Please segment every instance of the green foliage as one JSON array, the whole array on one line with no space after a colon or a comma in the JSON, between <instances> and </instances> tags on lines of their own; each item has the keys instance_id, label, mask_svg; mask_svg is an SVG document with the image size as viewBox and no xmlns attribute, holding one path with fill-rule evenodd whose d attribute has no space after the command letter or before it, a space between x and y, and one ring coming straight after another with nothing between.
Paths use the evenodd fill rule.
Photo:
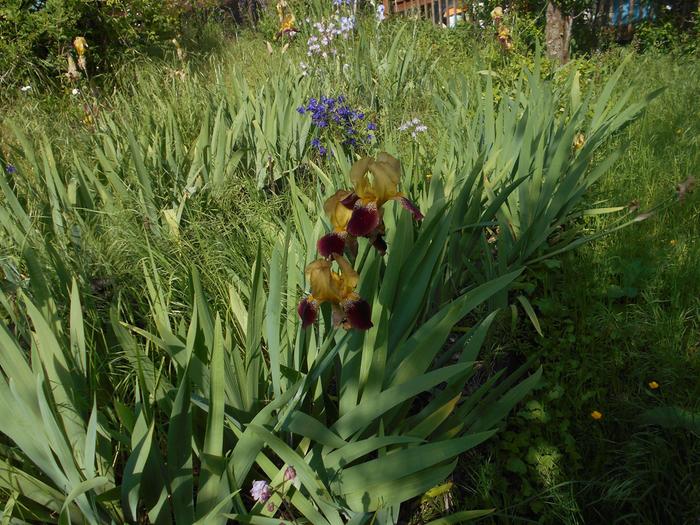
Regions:
<instances>
[{"instance_id":1,"label":"green foliage","mask_svg":"<svg viewBox=\"0 0 700 525\"><path fill-rule=\"evenodd\" d=\"M431 312L421 302L403 302L412 289L425 290L434 277L432 272L414 278L419 264L443 274L442 245L433 242L436 236L444 239L453 218L437 208L414 239L410 222L398 222L389 242L404 241L385 264L376 256L367 257L364 268L371 268L362 284L363 295L374 302L376 325L368 334L340 334L322 325L317 333L301 331L294 313L299 274L312 249L320 224L309 218L302 201L295 201L295 220L300 238L286 234L272 253L273 267L264 266L259 252L250 280L241 275L241 288L229 288L230 301L225 316L214 315L195 269L191 275L192 311L174 317L150 258L145 269L153 332L120 322L118 304L111 309L111 324L87 335L76 281L72 283L70 329L63 328L52 292L40 274L30 276L29 294L18 290L12 302L21 303L19 324L31 335L33 360L27 363L20 338L3 326L5 353L0 366L15 386L0 382L5 410L27 411L24 418L3 417L2 431L24 455L21 466L8 467L4 490L15 489L14 478L43 479L54 487L31 492L19 490L24 504L16 512L27 519L61 508L61 521L78 512L86 521L133 520L192 522L192 513L205 524L249 515L239 493L255 464L275 484L284 472L274 465L280 461L295 468L301 486L286 487L284 496L293 508L314 523L342 523L338 508L359 522L373 514L379 523L395 523L401 503L429 489L451 473L456 456L490 438L502 418L539 380L539 371L516 385L526 366L497 385L494 379L458 404L493 315L460 339L450 352L458 359L455 365L432 364L455 323L510 282L516 273L486 284ZM132 404L93 404L91 411L86 401L110 390L109 382L93 383L97 376L86 360L89 343L102 332L116 339L135 380ZM20 235L24 214L16 208L18 224L3 208L7 235ZM278 502L252 506L252 513L275 514ZM168 496L177 493L191 495L195 482L199 487L195 503ZM51 226L57 240L66 235L56 213ZM410 416L417 394L430 393ZM15 196L5 184L5 198L14 203ZM96 425L99 420L103 444L98 447ZM193 436L191 445L177 442L181 436ZM27 433L22 429L45 426L43 432ZM396 278L379 278L384 271L395 272ZM114 454L121 443L128 457ZM193 462L200 464L199 475L193 478ZM61 385L58 389L44 389L45 383ZM167 459L158 452L167 444ZM262 281L269 274L269 293ZM121 508L113 505L120 492Z\"/></svg>"},{"instance_id":2,"label":"green foliage","mask_svg":"<svg viewBox=\"0 0 700 525\"><path fill-rule=\"evenodd\" d=\"M182 23L188 10L204 8L207 2L198 2L196 7L188 7L172 1L146 0L129 1L119 0L98 1L92 0L7 0L0 8L0 68L3 72L0 78L0 85L5 89L25 84L34 85L58 78L67 72L67 57L73 54L72 45L74 39L79 36L86 38L88 45L87 61L89 74L93 76L102 74L119 63L178 35L183 29Z\"/></svg>"},{"instance_id":3,"label":"green foliage","mask_svg":"<svg viewBox=\"0 0 700 525\"><path fill-rule=\"evenodd\" d=\"M303 80L296 64L306 55L303 35L286 48L250 34L210 60L141 61L119 74L109 95L86 89L78 96L26 97L3 113L0 166L14 165L18 172L0 177L0 334L3 404L0 485L7 498L3 517L46 523L62 521L224 522L276 523L307 519L311 523L425 521L452 523L477 517L494 522L525 516L546 523L610 521L620 509L641 523L680 522L696 509L697 443L677 430L638 426L646 409L670 406L695 414L697 297L695 196L689 195L682 207L657 207L657 217L622 231L615 215L579 213L639 199L644 211L668 200L674 184L692 174L697 154L697 120L687 106L697 66L635 55L627 60L656 74L605 83L619 64L615 54L556 71L546 63L538 72L520 75L521 66L540 60L525 53L473 52L447 31L395 19L373 32L374 20L346 44L351 68L335 62L325 77ZM320 209L324 197L343 186L353 158L339 152L320 165L309 158L307 121L294 111L308 96L345 90L353 104L367 104L380 120L382 146L402 159L402 188L428 215L419 228L392 203L385 210L389 249L384 259L360 243L361 295L372 302L374 328L366 333L337 333L325 308L318 328L301 331L295 308L304 291L303 268L315 256L315 240L328 229ZM529 223L520 190L538 190L528 158L540 155L553 190L538 192L539 224ZM420 509L449 474L458 507L447 498L423 515L410 500L425 493ZM273 510L247 496L252 480L271 480ZM395 128L414 116L428 124L428 134L415 140ZM628 128L649 93L675 78L674 86L649 104L650 110ZM525 312L509 324L492 312L489 303ZM637 291L622 301L606 297L612 284ZM608 163L615 177L595 177L621 143L621 160ZM531 224L531 239L498 234L516 226ZM572 136L583 128L590 151L573 151ZM296 468L296 483L282 481L287 464ZM545 365L543 379L532 373L534 359ZM681 464L668 454L687 450L689 460ZM559 190L573 180L582 193ZM589 418L593 409L604 412L601 422ZM662 388L652 391L644 385L654 378ZM521 130L542 140L522 141ZM567 250L594 238L600 242Z\"/></svg>"}]
</instances>

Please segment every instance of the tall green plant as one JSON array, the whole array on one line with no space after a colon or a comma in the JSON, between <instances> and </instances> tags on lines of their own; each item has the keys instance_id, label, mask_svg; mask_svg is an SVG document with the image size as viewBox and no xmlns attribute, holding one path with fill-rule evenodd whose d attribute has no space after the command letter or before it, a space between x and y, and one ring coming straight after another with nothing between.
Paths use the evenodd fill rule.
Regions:
<instances>
[{"instance_id":1,"label":"tall green plant","mask_svg":"<svg viewBox=\"0 0 700 525\"><path fill-rule=\"evenodd\" d=\"M24 467L8 466L8 477L31 477L42 490L21 495L38 514L58 507L93 524L103 519L187 523L223 523L228 519L263 524L263 516L290 513L316 523L368 522L396 523L402 503L434 486L453 470L456 456L492 436L505 414L537 383L539 372L516 385L526 366L506 379L495 376L471 394L464 391L493 315L485 318L451 347L452 365L440 354L454 324L514 279L517 272L483 285L437 309L424 300L428 289L445 271L445 244L452 219L439 194L421 229L387 211L388 242L393 247L385 261L372 251L363 258L360 293L372 303L374 327L366 332L339 333L327 320L315 330L301 330L295 311L301 285L301 270L314 255L315 240L323 232L322 221L313 218L300 195L295 199L294 228L280 238L267 266L261 253L245 286L232 287L226 314L216 315L206 298L196 271L192 271L192 311L174 316L154 268L146 265L146 279L154 331L120 322L118 306L113 310L111 331L136 377L132 399L115 402L114 409L99 405L84 407L90 396L76 386L90 383L91 371L71 364L83 360L78 350L90 352L80 337L82 316L77 289L73 290L72 338L62 337L61 323L50 323L28 298L24 303L31 319L31 336L37 345L31 365L15 334L4 328L7 351L0 366L30 401L16 398L8 382L3 406L18 411L21 403L45 404L32 385L60 383L37 425L48 425L46 432L27 437L16 420L4 417L1 429L16 445ZM266 477L277 489L269 501L252 505L245 495L252 479ZM39 442L60 454L58 467L33 451ZM286 483L278 462L295 469L295 483ZM75 378L67 384L62 370L71 370ZM106 440L105 447L92 444L93 439ZM84 442L89 454L74 443ZM361 254L370 249L362 240ZM19 490L8 481L7 490Z\"/></svg>"}]
</instances>

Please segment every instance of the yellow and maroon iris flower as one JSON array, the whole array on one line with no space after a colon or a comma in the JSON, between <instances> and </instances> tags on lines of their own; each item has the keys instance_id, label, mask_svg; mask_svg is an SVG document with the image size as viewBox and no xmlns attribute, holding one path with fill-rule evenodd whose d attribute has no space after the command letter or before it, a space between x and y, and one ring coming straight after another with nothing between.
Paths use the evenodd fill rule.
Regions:
<instances>
[{"instance_id":1,"label":"yellow and maroon iris flower","mask_svg":"<svg viewBox=\"0 0 700 525\"><path fill-rule=\"evenodd\" d=\"M369 238L373 245L383 254L386 249L386 244L383 239L384 229L382 218L382 206L390 200L395 200L412 213L415 220L423 220L423 215L413 202L398 190L401 170L400 161L387 153L382 152L375 159L368 157L359 160L351 167L350 176L354 191L340 190L326 201L324 208L331 221L333 231L320 239L317 245L318 250L322 257L329 257L335 253L342 254L347 236Z\"/></svg>"},{"instance_id":2,"label":"yellow and maroon iris flower","mask_svg":"<svg viewBox=\"0 0 700 525\"><path fill-rule=\"evenodd\" d=\"M305 328L317 321L319 305L327 301L332 304L334 326L341 326L346 330L352 328L363 330L372 328L370 305L355 292L359 280L359 276L347 259L334 253L333 258L338 265L340 273L332 270L332 261L325 259L316 260L307 266L305 272L311 287L311 294L299 302L298 313L302 321L302 327Z\"/></svg>"}]
</instances>

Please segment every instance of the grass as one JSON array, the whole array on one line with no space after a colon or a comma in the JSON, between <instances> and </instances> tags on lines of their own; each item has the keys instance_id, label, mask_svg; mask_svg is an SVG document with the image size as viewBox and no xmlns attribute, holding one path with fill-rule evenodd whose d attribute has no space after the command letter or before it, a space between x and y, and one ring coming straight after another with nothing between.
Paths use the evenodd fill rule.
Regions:
<instances>
[{"instance_id":1,"label":"grass","mask_svg":"<svg viewBox=\"0 0 700 525\"><path fill-rule=\"evenodd\" d=\"M470 506L512 507L512 511L503 521L516 523L525 518L547 523L690 523L699 511L697 495L700 490L700 440L683 429L660 429L643 425L640 416L645 410L666 405L683 407L697 413L700 407L700 272L696 263L700 258L700 204L693 195L648 220L582 247L560 259L561 269L532 276L539 283L535 295L545 336L543 340L521 323L520 332L497 342L502 351L540 355L545 365L545 384L530 407L511 420L499 443L465 464ZM649 54L636 59L644 74L627 80L642 90L661 85L668 86L664 94L618 139L626 144L624 155L590 195L590 201L613 205L637 201L643 211L674 193L676 184L695 174L700 163L698 109L687 104L700 71L697 60ZM603 419L595 422L589 415L594 409L603 412ZM652 380L662 385L655 391L648 386ZM530 461L515 461L526 456Z\"/></svg>"},{"instance_id":2,"label":"grass","mask_svg":"<svg viewBox=\"0 0 700 525\"><path fill-rule=\"evenodd\" d=\"M527 271L528 297L536 309L545 337L538 336L522 312L512 328L509 318L489 337L491 364L535 357L544 364L544 383L515 413L497 438L464 455L454 479L457 488L452 508L497 508L485 523L687 523L700 512L700 438L685 431L642 425L641 414L647 409L667 405L700 411L700 243L700 204L696 193L647 220L559 257L554 264L534 266ZM132 324L146 323L150 310L146 297L143 265L154 265L176 316L190 309L189 270L196 265L214 305L224 307L242 275L248 276L259 244L268 252L291 214L290 185L279 183L259 188L251 165L228 172L224 187L216 196L188 201L177 240L152 234L135 199L113 213L90 212L83 249L66 248L73 265L82 271L83 283L105 313L116 298L131 306ZM269 54L265 35L243 32L210 55L193 53L185 66L172 57L164 61L146 60L128 66L94 99L86 85L78 98L66 93L18 97L3 107L6 120L0 123L0 153L9 163L20 157L6 125L9 119L19 122L34 142L47 135L62 173L73 175L75 157L96 163L94 151L106 135L119 140L120 154L128 158L124 136L128 129L143 141L145 154L158 150L170 111L188 148L196 142L205 110L228 96L239 96L243 78L255 99L285 67L304 58L304 41L297 40L284 54L278 45ZM700 75L698 57L648 54L633 57L633 67L624 82L640 96L662 85L667 88L638 121L614 138L625 147L623 156L587 197L587 204L610 206L638 201L642 211L672 195L677 182L696 174L700 161L700 111L693 102ZM348 93L348 97L382 119L381 139L392 143L403 156L418 155L426 172L438 146L426 140L419 145L391 131L402 122L418 115L436 134L442 128L430 90L434 80L458 71L473 79L475 72L493 68L498 97L513 89L518 71L534 61L524 47L508 61L489 41L461 29L450 33L416 23L404 31L415 55L406 64L408 81L398 87L381 81L389 77L380 58L366 63L374 85L359 85L349 77L328 75L312 87L299 80L305 95ZM585 90L596 92L620 61L621 51L577 61ZM183 187L170 188L167 182L176 175L164 164L148 164L159 202L174 203ZM7 276L16 267L21 274L20 246L3 243L0 260ZM121 377L123 358L115 354L114 381L125 399L131 395L133 376ZM18 182L18 190L35 208L35 217L46 217L29 179ZM312 196L318 182L305 165L294 172L303 190ZM610 226L608 217L592 217L576 225L586 232ZM376 49L386 50L395 33L391 26L378 32ZM545 60L543 71L558 82L566 75ZM331 161L313 158L332 177L341 169ZM123 177L135 187L136 173L126 159ZM111 131L85 118L110 118L115 126ZM32 172L21 160L16 164L21 174ZM604 418L594 422L589 413L600 410ZM476 47L464 46L462 38L471 38ZM662 385L655 391L648 387L652 379ZM184 82L175 72L185 70Z\"/></svg>"}]
</instances>

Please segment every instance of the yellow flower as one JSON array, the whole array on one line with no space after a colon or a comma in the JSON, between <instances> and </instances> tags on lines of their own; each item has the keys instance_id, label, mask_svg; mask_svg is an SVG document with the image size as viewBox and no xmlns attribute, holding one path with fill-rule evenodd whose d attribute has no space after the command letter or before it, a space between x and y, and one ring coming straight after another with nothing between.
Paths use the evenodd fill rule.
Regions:
<instances>
[{"instance_id":1,"label":"yellow flower","mask_svg":"<svg viewBox=\"0 0 700 525\"><path fill-rule=\"evenodd\" d=\"M348 298L353 294L359 280L359 276L346 258L336 255L334 257L340 268L342 273L338 273L331 270L331 262L325 259L319 259L309 264L306 268L306 275L310 283L312 292L311 296L320 303L328 301L338 303Z\"/></svg>"},{"instance_id":2,"label":"yellow flower","mask_svg":"<svg viewBox=\"0 0 700 525\"><path fill-rule=\"evenodd\" d=\"M283 19L280 26L280 32L284 33L292 31L296 32L296 29L294 28L295 18L294 14L286 14Z\"/></svg>"},{"instance_id":3,"label":"yellow flower","mask_svg":"<svg viewBox=\"0 0 700 525\"><path fill-rule=\"evenodd\" d=\"M498 21L503 18L503 11L502 7L498 6L491 11L490 15L493 21Z\"/></svg>"},{"instance_id":4,"label":"yellow flower","mask_svg":"<svg viewBox=\"0 0 700 525\"><path fill-rule=\"evenodd\" d=\"M498 29L497 38L502 47L507 51L512 50L512 40L510 36L510 32L509 28L503 25L499 25Z\"/></svg>"},{"instance_id":5,"label":"yellow flower","mask_svg":"<svg viewBox=\"0 0 700 525\"><path fill-rule=\"evenodd\" d=\"M400 195L398 191L401 170L400 161L387 153L383 152L377 156L376 160L368 157L359 160L352 167L350 173L350 179L355 189L355 193L364 204L375 203L378 208L388 201Z\"/></svg>"},{"instance_id":6,"label":"yellow flower","mask_svg":"<svg viewBox=\"0 0 700 525\"><path fill-rule=\"evenodd\" d=\"M81 36L74 38L73 45L79 57L83 57L88 46L87 42L85 38Z\"/></svg>"},{"instance_id":7,"label":"yellow flower","mask_svg":"<svg viewBox=\"0 0 700 525\"><path fill-rule=\"evenodd\" d=\"M295 23L295 17L285 0L282 0L277 3L276 7L280 23L280 28L276 36L276 39L285 34L292 37L299 31L294 25Z\"/></svg>"},{"instance_id":8,"label":"yellow flower","mask_svg":"<svg viewBox=\"0 0 700 525\"><path fill-rule=\"evenodd\" d=\"M353 164L349 176L354 188L354 192L339 190L324 203L324 210L331 220L333 231L319 239L317 247L322 257L330 257L333 253L342 254L348 237L367 237L379 252L383 254L387 248L383 238L384 230L381 207L389 200L397 200L402 206L410 211L416 220L421 220L423 216L419 209L398 190L401 171L400 161L387 153L381 152L376 158L364 157Z\"/></svg>"},{"instance_id":9,"label":"yellow flower","mask_svg":"<svg viewBox=\"0 0 700 525\"><path fill-rule=\"evenodd\" d=\"M658 382L652 380L652 381L649 382L648 385L650 389L655 390L659 388L660 386Z\"/></svg>"},{"instance_id":10,"label":"yellow flower","mask_svg":"<svg viewBox=\"0 0 700 525\"><path fill-rule=\"evenodd\" d=\"M330 220L334 231L341 232L345 230L352 215L352 210L342 204L342 201L352 194L351 192L346 190L339 190L324 203L324 210Z\"/></svg>"},{"instance_id":11,"label":"yellow flower","mask_svg":"<svg viewBox=\"0 0 700 525\"><path fill-rule=\"evenodd\" d=\"M575 150L579 150L580 149L584 146L585 142L585 136L583 133L579 132L575 137L573 142L573 146Z\"/></svg>"},{"instance_id":12,"label":"yellow flower","mask_svg":"<svg viewBox=\"0 0 700 525\"><path fill-rule=\"evenodd\" d=\"M320 304L328 302L332 303L334 326L341 326L345 329L355 328L364 330L372 327L370 305L355 292L360 277L346 258L334 253L333 258L340 269L340 273L332 270L332 262L326 259L318 259L307 266L305 272L311 288L311 294L302 300L298 307L298 313L302 321L302 327L305 328L316 321Z\"/></svg>"},{"instance_id":13,"label":"yellow flower","mask_svg":"<svg viewBox=\"0 0 700 525\"><path fill-rule=\"evenodd\" d=\"M676 246L677 242L677 240L675 239L673 239L669 241L669 244L672 246Z\"/></svg>"},{"instance_id":14,"label":"yellow flower","mask_svg":"<svg viewBox=\"0 0 700 525\"><path fill-rule=\"evenodd\" d=\"M354 189L354 194L345 199L344 203L348 206L352 200L352 215L347 226L347 232L354 236L366 236L376 229L381 219L381 208L388 200L398 200L403 206L411 212L416 220L421 220L423 216L416 206L397 190L401 172L400 161L387 153L383 152L377 155L376 160L368 157L363 158L353 164L349 176Z\"/></svg>"},{"instance_id":15,"label":"yellow flower","mask_svg":"<svg viewBox=\"0 0 700 525\"><path fill-rule=\"evenodd\" d=\"M592 419L597 420L599 420L603 418L603 414L599 411L595 410L593 411L592 411L590 415Z\"/></svg>"}]
</instances>

